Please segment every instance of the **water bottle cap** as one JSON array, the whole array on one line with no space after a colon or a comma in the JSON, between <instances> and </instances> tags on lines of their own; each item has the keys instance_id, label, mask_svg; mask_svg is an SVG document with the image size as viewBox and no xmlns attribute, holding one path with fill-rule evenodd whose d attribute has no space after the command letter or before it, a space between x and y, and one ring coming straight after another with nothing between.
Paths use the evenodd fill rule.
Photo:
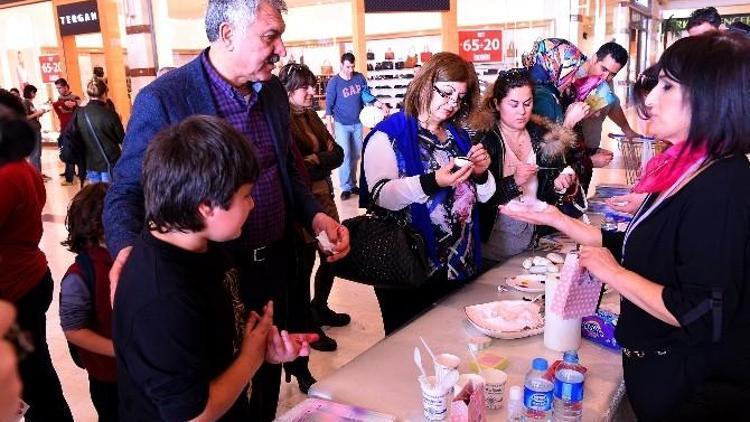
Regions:
<instances>
[{"instance_id":1,"label":"water bottle cap","mask_svg":"<svg viewBox=\"0 0 750 422\"><path fill-rule=\"evenodd\" d=\"M564 362L571 363L577 363L579 362L579 358L576 351L565 351L563 357Z\"/></svg>"},{"instance_id":2,"label":"water bottle cap","mask_svg":"<svg viewBox=\"0 0 750 422\"><path fill-rule=\"evenodd\" d=\"M521 401L523 398L523 392L520 386L515 385L510 388L509 393L509 399L512 401Z\"/></svg>"},{"instance_id":3,"label":"water bottle cap","mask_svg":"<svg viewBox=\"0 0 750 422\"><path fill-rule=\"evenodd\" d=\"M534 370L538 370L543 371L548 369L548 363L546 359L542 358L534 358L532 362L532 367Z\"/></svg>"}]
</instances>

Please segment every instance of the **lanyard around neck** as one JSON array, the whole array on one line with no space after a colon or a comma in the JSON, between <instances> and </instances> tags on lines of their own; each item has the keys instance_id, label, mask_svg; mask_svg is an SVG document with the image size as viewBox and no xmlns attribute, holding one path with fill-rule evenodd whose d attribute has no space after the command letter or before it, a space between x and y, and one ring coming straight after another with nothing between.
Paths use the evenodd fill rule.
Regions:
<instances>
[{"instance_id":1,"label":"lanyard around neck","mask_svg":"<svg viewBox=\"0 0 750 422\"><path fill-rule=\"evenodd\" d=\"M654 202L648 209L645 209L645 205L649 198L646 198L629 225L626 231L621 251L621 263L624 263L626 245L633 230L642 222L647 218L688 179L694 176L695 172L698 171L705 161L703 160L699 160L688 168L688 169L683 175L658 198Z\"/></svg>"}]
</instances>

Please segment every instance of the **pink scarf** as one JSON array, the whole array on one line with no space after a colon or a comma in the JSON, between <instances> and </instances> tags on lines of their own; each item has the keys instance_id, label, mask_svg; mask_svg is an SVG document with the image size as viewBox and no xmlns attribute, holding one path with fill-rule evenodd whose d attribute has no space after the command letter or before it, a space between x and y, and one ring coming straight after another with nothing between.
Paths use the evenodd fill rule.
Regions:
<instances>
[{"instance_id":1,"label":"pink scarf","mask_svg":"<svg viewBox=\"0 0 750 422\"><path fill-rule=\"evenodd\" d=\"M697 162L705 160L707 156L707 150L705 146L688 149L687 143L683 142L669 148L663 153L656 156L649 160L638 183L633 188L633 192L638 193L649 193L662 192L670 187L693 165Z\"/></svg>"}]
</instances>

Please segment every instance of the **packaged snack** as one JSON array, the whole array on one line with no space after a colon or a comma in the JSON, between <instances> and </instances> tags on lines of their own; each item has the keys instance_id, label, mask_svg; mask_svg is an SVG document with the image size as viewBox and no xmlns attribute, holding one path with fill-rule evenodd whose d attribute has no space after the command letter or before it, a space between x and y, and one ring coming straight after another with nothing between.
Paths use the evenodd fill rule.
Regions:
<instances>
[{"instance_id":1,"label":"packaged snack","mask_svg":"<svg viewBox=\"0 0 750 422\"><path fill-rule=\"evenodd\" d=\"M593 315L582 318L581 331L582 337L608 348L615 350L620 350L621 346L617 342L615 338L615 331L619 315L603 309L600 309Z\"/></svg>"}]
</instances>

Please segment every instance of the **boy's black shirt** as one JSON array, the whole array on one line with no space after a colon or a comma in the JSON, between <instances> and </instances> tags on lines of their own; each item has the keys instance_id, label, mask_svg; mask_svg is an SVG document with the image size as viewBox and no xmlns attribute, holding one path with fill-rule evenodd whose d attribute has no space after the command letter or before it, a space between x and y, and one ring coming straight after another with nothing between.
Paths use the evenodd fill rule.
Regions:
<instances>
[{"instance_id":1,"label":"boy's black shirt","mask_svg":"<svg viewBox=\"0 0 750 422\"><path fill-rule=\"evenodd\" d=\"M228 267L222 254L213 246L205 253L193 253L163 242L144 230L136 242L122 272L116 293L113 320L113 338L117 360L121 419L131 421L184 421L198 416L204 409L207 402L210 382L233 362L237 329L232 297L227 290L227 283L236 283L239 278L226 271ZM249 414L246 393L242 392L230 411L220 420L249 420Z\"/></svg>"}]
</instances>

